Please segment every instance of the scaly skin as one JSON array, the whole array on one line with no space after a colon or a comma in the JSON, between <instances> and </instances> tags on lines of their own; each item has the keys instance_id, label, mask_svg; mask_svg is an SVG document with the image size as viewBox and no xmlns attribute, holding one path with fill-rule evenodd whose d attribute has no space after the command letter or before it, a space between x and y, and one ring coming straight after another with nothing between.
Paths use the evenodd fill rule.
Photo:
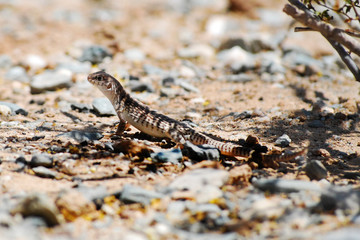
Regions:
<instances>
[{"instance_id":1,"label":"scaly skin","mask_svg":"<svg viewBox=\"0 0 360 240\"><path fill-rule=\"evenodd\" d=\"M148 107L130 96L116 79L103 71L93 73L88 76L88 81L100 89L103 93L111 102L120 120L119 126L116 134L121 135L125 129L128 123L143 132L154 137L169 138L176 143L183 144L187 141L189 141L197 145L208 144L218 148L223 155L231 156L250 157L254 151L250 148L241 146L224 140L218 140L204 133L198 132L186 124L152 110ZM282 155L262 155L262 158L268 158L272 160L284 161L293 159L297 156L302 155L303 151L292 154Z\"/></svg>"}]
</instances>

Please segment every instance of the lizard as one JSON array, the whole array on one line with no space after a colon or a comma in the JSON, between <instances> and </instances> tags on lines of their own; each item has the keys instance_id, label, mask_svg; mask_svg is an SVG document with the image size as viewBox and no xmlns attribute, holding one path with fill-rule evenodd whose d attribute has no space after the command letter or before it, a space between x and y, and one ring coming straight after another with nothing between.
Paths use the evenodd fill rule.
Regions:
<instances>
[{"instance_id":1,"label":"lizard","mask_svg":"<svg viewBox=\"0 0 360 240\"><path fill-rule=\"evenodd\" d=\"M103 71L88 74L88 81L99 89L111 102L116 112L120 122L116 131L116 135L121 135L125 130L129 124L143 132L154 137L163 138L168 138L180 145L184 145L187 140L196 145L208 144L218 149L222 155L234 157L240 157L251 158L255 151L253 147L244 146L201 132L197 131L188 124L176 120L151 109L147 106L129 95L125 90L119 81L109 74ZM287 161L304 154L304 150L288 154L278 155L266 155L267 148L261 150L255 154L260 155L263 160L280 161ZM255 145L257 144L258 140L255 140ZM249 142L254 142L254 140L249 140Z\"/></svg>"}]
</instances>

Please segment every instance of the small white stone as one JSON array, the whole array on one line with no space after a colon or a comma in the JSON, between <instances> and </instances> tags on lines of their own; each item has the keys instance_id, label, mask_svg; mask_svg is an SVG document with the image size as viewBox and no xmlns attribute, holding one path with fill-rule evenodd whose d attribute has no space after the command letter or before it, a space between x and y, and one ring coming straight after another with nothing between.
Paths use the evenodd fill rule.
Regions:
<instances>
[{"instance_id":1,"label":"small white stone","mask_svg":"<svg viewBox=\"0 0 360 240\"><path fill-rule=\"evenodd\" d=\"M2 105L0 105L0 116L5 116L3 117L10 116L11 114L11 110L8 106Z\"/></svg>"},{"instance_id":2,"label":"small white stone","mask_svg":"<svg viewBox=\"0 0 360 240\"><path fill-rule=\"evenodd\" d=\"M37 55L31 54L25 58L25 65L29 66L31 70L36 71L45 68L47 64L45 60L41 57Z\"/></svg>"}]
</instances>

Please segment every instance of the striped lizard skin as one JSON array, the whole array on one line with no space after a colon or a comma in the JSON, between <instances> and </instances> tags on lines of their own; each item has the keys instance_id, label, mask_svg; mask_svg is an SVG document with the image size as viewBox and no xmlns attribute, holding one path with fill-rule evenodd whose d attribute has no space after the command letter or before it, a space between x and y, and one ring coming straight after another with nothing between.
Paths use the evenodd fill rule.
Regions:
<instances>
[{"instance_id":1,"label":"striped lizard skin","mask_svg":"<svg viewBox=\"0 0 360 240\"><path fill-rule=\"evenodd\" d=\"M154 137L164 138L168 138L178 144L183 145L187 140L194 144L199 145L206 144L211 145L219 149L222 154L228 156L236 156L250 158L255 150L250 147L246 147L197 131L188 125L152 110L142 103L133 98L125 91L120 82L110 75L103 71L99 71L91 74L88 77L88 81L97 87L111 102L120 120L120 122L116 134L121 135L126 128L128 123L143 132ZM304 153L304 150L290 154L276 155L267 155L261 152L261 158L265 160L282 161L290 160Z\"/></svg>"}]
</instances>

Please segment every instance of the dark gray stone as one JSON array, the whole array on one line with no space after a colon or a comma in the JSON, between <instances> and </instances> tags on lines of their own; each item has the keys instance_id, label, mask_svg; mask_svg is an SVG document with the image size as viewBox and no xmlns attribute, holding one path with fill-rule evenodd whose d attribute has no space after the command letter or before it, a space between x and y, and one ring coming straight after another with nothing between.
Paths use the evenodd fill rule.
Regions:
<instances>
[{"instance_id":1,"label":"dark gray stone","mask_svg":"<svg viewBox=\"0 0 360 240\"><path fill-rule=\"evenodd\" d=\"M327 175L327 170L323 164L318 160L311 160L310 162L306 163L305 168L306 175L312 180L317 180L326 179Z\"/></svg>"},{"instance_id":2,"label":"dark gray stone","mask_svg":"<svg viewBox=\"0 0 360 240\"><path fill-rule=\"evenodd\" d=\"M181 161L183 156L181 150L178 148L170 150L153 153L151 153L150 156L153 160L155 162L159 162L163 163L166 162L170 162L174 164L179 164Z\"/></svg>"},{"instance_id":3,"label":"dark gray stone","mask_svg":"<svg viewBox=\"0 0 360 240\"><path fill-rule=\"evenodd\" d=\"M18 156L20 157L16 158L15 163L22 165L26 165L27 163L27 162L24 156Z\"/></svg>"},{"instance_id":4,"label":"dark gray stone","mask_svg":"<svg viewBox=\"0 0 360 240\"><path fill-rule=\"evenodd\" d=\"M163 195L154 191L146 190L142 188L134 186L128 184L123 187L120 197L120 200L125 203L140 203L144 205L145 206L150 204L152 199L160 199L164 196Z\"/></svg>"},{"instance_id":5,"label":"dark gray stone","mask_svg":"<svg viewBox=\"0 0 360 240\"><path fill-rule=\"evenodd\" d=\"M42 93L46 91L54 91L58 89L65 88L70 88L73 84L72 79L72 75L70 72L66 71L51 71L49 70L34 76L31 82L30 83L31 93L33 94L37 94Z\"/></svg>"},{"instance_id":6,"label":"dark gray stone","mask_svg":"<svg viewBox=\"0 0 360 240\"><path fill-rule=\"evenodd\" d=\"M57 174L58 173L52 170L42 166L40 166L36 167L32 168L32 169L37 176L45 178L55 178Z\"/></svg>"},{"instance_id":7,"label":"dark gray stone","mask_svg":"<svg viewBox=\"0 0 360 240\"><path fill-rule=\"evenodd\" d=\"M90 104L76 103L72 103L70 106L72 110L78 110L80 112L87 113L91 111L92 109L93 111L93 106L89 105Z\"/></svg>"},{"instance_id":8,"label":"dark gray stone","mask_svg":"<svg viewBox=\"0 0 360 240\"><path fill-rule=\"evenodd\" d=\"M92 103L94 110L101 116L116 116L116 112L110 101L106 98L105 97L103 98L95 98Z\"/></svg>"},{"instance_id":9,"label":"dark gray stone","mask_svg":"<svg viewBox=\"0 0 360 240\"><path fill-rule=\"evenodd\" d=\"M32 167L36 167L41 166L49 168L53 166L53 159L47 154L38 154L33 156L32 157L30 162L30 166Z\"/></svg>"},{"instance_id":10,"label":"dark gray stone","mask_svg":"<svg viewBox=\"0 0 360 240\"><path fill-rule=\"evenodd\" d=\"M308 125L309 127L314 128L321 128L325 127L325 124L320 120L314 120L308 123Z\"/></svg>"},{"instance_id":11,"label":"dark gray stone","mask_svg":"<svg viewBox=\"0 0 360 240\"><path fill-rule=\"evenodd\" d=\"M28 115L28 112L16 104L12 103L4 102L0 101L0 105L4 105L10 108L11 109L11 113L12 115L19 114L26 116Z\"/></svg>"},{"instance_id":12,"label":"dark gray stone","mask_svg":"<svg viewBox=\"0 0 360 240\"><path fill-rule=\"evenodd\" d=\"M216 161L220 159L220 151L216 148L212 146L208 145L195 145L188 141L187 140L182 151L183 155L188 157L189 158L194 161L210 160L214 160Z\"/></svg>"},{"instance_id":13,"label":"dark gray stone","mask_svg":"<svg viewBox=\"0 0 360 240\"><path fill-rule=\"evenodd\" d=\"M149 83L146 83L138 81L129 81L129 83L128 84L131 90L131 91L136 92L144 92L142 91L151 92L155 92L155 90L153 86Z\"/></svg>"},{"instance_id":14,"label":"dark gray stone","mask_svg":"<svg viewBox=\"0 0 360 240\"><path fill-rule=\"evenodd\" d=\"M83 142L101 140L99 139L103 138L103 135L97 132L92 132L78 131L74 130L76 131L72 131L65 133L63 133L56 136L59 137L66 137L74 139L80 143Z\"/></svg>"},{"instance_id":15,"label":"dark gray stone","mask_svg":"<svg viewBox=\"0 0 360 240\"><path fill-rule=\"evenodd\" d=\"M291 141L290 137L286 134L283 134L282 136L277 139L276 138L275 145L282 147L288 147L290 145Z\"/></svg>"},{"instance_id":16,"label":"dark gray stone","mask_svg":"<svg viewBox=\"0 0 360 240\"><path fill-rule=\"evenodd\" d=\"M168 88L175 85L176 83L176 82L175 78L171 77L167 77L163 79L162 80L162 86L163 86Z\"/></svg>"},{"instance_id":17,"label":"dark gray stone","mask_svg":"<svg viewBox=\"0 0 360 240\"><path fill-rule=\"evenodd\" d=\"M84 49L82 54L78 61L80 61L84 62L87 61L91 62L93 64L98 64L102 62L104 58L108 57L112 57L112 55L107 48L106 48L102 46L98 46L94 45L95 46L91 46Z\"/></svg>"},{"instance_id":18,"label":"dark gray stone","mask_svg":"<svg viewBox=\"0 0 360 240\"><path fill-rule=\"evenodd\" d=\"M340 187L334 186L329 188L324 192L322 193L318 207L324 211L342 210L345 215L354 215L359 214L360 208L360 191L353 189L350 187Z\"/></svg>"},{"instance_id":19,"label":"dark gray stone","mask_svg":"<svg viewBox=\"0 0 360 240\"><path fill-rule=\"evenodd\" d=\"M233 117L234 121L243 120L241 119L251 118L253 114L253 111L251 110L246 110L240 113L233 113Z\"/></svg>"}]
</instances>

